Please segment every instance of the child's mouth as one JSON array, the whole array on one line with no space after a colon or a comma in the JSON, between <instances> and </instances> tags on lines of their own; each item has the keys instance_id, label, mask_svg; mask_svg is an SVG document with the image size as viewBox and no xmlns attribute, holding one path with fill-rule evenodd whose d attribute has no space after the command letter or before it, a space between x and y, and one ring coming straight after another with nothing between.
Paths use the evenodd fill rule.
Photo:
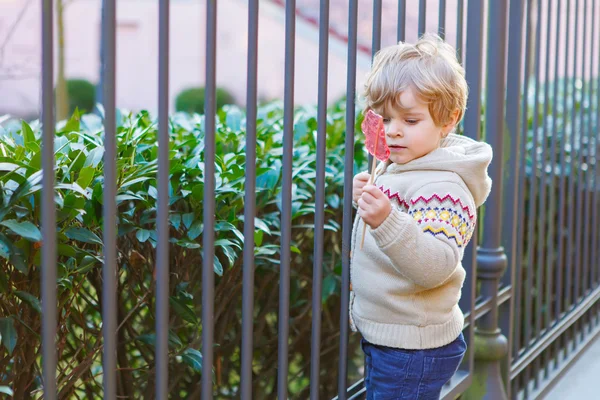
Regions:
<instances>
[{"instance_id":1,"label":"child's mouth","mask_svg":"<svg viewBox=\"0 0 600 400\"><path fill-rule=\"evenodd\" d=\"M395 151L405 149L407 148L405 146L393 145L389 145L388 147L392 150L397 150Z\"/></svg>"}]
</instances>

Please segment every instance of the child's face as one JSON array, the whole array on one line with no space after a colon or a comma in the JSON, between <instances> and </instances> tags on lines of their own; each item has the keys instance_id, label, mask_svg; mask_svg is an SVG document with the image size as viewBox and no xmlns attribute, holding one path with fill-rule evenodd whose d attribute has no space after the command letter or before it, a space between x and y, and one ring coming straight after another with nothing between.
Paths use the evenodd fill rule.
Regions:
<instances>
[{"instance_id":1,"label":"child's face","mask_svg":"<svg viewBox=\"0 0 600 400\"><path fill-rule=\"evenodd\" d=\"M442 137L448 134L455 125L455 121L443 126L436 126L429 111L428 104L422 101L416 94L415 90L411 87L401 93L400 100L401 107L389 107L385 110L378 110L382 115L386 133L387 144L390 149L390 161L399 164L404 164L423 156L438 148Z\"/></svg>"}]
</instances>

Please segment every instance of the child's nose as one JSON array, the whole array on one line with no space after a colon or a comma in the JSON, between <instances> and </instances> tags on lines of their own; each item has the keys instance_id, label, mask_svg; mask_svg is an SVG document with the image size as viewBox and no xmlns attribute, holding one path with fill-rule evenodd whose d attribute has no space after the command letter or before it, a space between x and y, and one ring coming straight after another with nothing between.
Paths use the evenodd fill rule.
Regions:
<instances>
[{"instance_id":1,"label":"child's nose","mask_svg":"<svg viewBox=\"0 0 600 400\"><path fill-rule=\"evenodd\" d=\"M388 127L387 134L391 137L403 136L402 131L402 129L400 125L395 123L391 123Z\"/></svg>"}]
</instances>

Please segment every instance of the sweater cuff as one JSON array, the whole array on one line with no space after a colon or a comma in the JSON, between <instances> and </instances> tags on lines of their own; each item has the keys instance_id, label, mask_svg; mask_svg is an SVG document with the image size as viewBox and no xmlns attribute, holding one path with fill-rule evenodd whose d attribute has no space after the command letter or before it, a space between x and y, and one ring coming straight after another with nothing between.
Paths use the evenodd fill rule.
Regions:
<instances>
[{"instance_id":1,"label":"sweater cuff","mask_svg":"<svg viewBox=\"0 0 600 400\"><path fill-rule=\"evenodd\" d=\"M379 248L384 248L387 246L399 237L406 223L404 219L409 216L405 214L394 208L390 214L378 228L371 230L371 233Z\"/></svg>"}]
</instances>

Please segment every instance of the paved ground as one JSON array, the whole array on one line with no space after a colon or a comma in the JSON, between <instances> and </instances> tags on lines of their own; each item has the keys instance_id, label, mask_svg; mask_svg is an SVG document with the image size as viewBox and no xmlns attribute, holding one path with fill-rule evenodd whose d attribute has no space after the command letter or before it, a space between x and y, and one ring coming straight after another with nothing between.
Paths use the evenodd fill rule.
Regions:
<instances>
[{"instance_id":1,"label":"paved ground","mask_svg":"<svg viewBox=\"0 0 600 400\"><path fill-rule=\"evenodd\" d=\"M600 378L600 338L595 340L580 358L561 379L552 390L545 398L545 400L575 400L600 399L600 391L598 383Z\"/></svg>"}]
</instances>

